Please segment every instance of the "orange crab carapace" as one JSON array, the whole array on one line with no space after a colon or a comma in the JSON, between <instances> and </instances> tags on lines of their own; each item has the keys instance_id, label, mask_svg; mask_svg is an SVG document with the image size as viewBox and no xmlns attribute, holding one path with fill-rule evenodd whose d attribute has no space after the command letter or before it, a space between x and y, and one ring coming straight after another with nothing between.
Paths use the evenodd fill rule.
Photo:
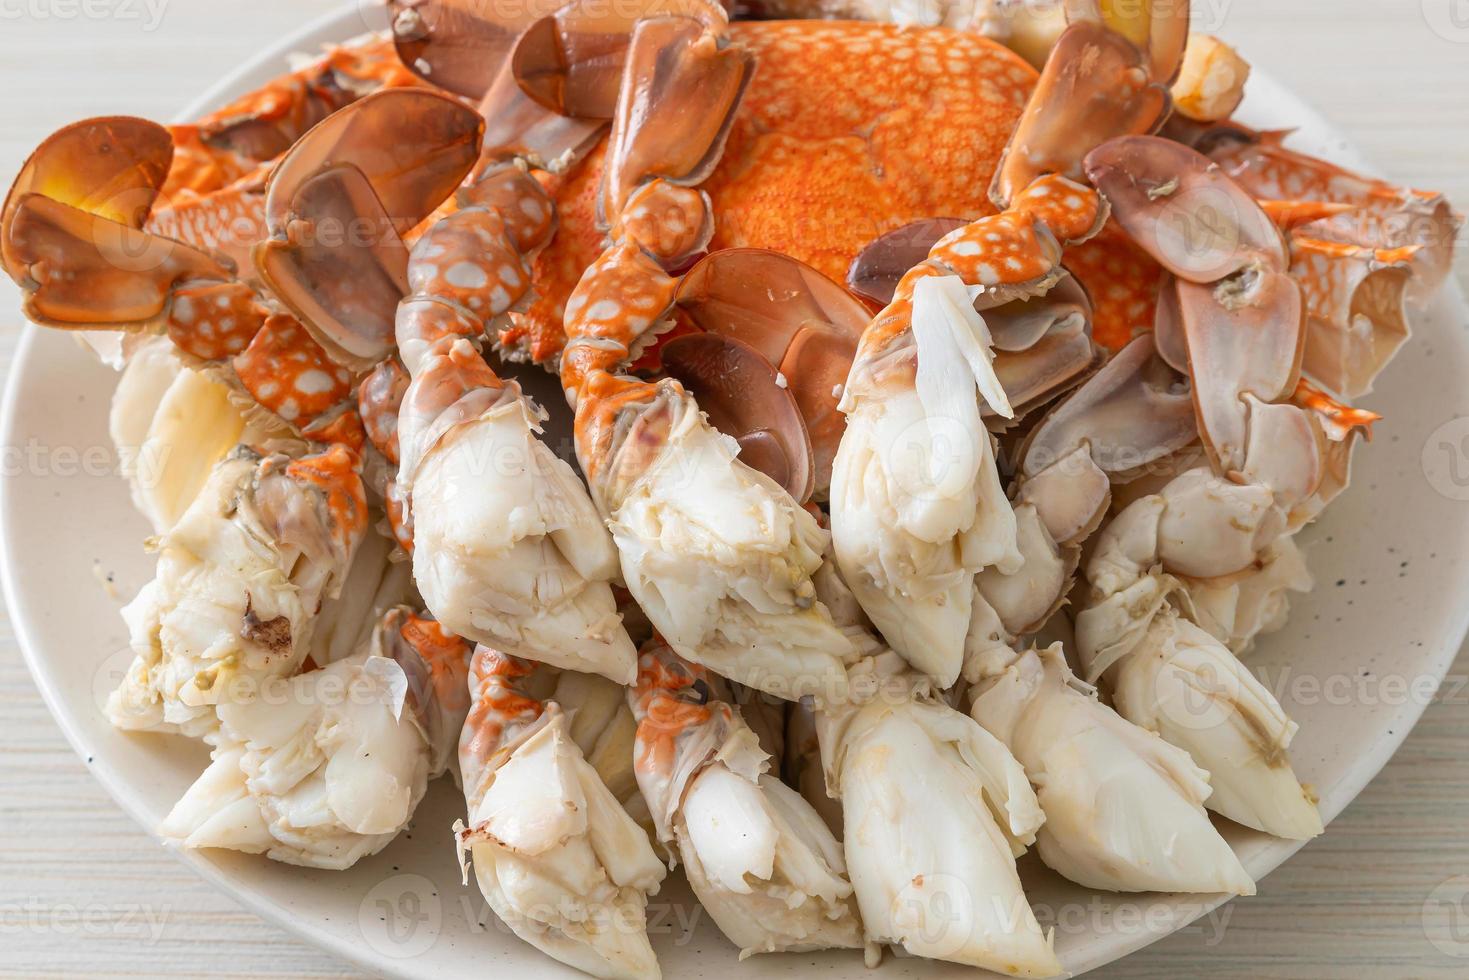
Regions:
<instances>
[{"instance_id":1,"label":"orange crab carapace","mask_svg":"<svg viewBox=\"0 0 1469 980\"><path fill-rule=\"evenodd\" d=\"M732 22L728 35L751 51L758 66L737 115L721 164L704 186L714 203L716 234L709 248L761 247L795 257L840 282L861 249L874 238L918 219L937 216L971 219L995 212L987 193L1001 153L1038 77L1033 67L1013 52L978 35L939 28L913 29L863 22ZM535 260L536 301L500 339L506 348L540 362L556 356L565 342L561 318L567 296L605 244L595 213L604 152L599 147L577 170L551 181L562 223L555 241Z\"/></svg>"}]
</instances>

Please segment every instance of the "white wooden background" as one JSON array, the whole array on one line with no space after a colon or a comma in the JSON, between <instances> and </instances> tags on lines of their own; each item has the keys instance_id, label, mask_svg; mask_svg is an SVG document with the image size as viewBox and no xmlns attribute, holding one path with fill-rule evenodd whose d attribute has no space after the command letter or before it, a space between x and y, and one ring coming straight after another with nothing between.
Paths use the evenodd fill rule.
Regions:
<instances>
[{"instance_id":1,"label":"white wooden background","mask_svg":"<svg viewBox=\"0 0 1469 980\"><path fill-rule=\"evenodd\" d=\"M264 923L196 879L115 806L64 742L28 676L8 627L0 627L0 974L24 976L351 976L346 966ZM1156 978L1249 976L1263 978L1469 976L1469 936L1456 944L1423 911L1436 885L1469 869L1469 720L1460 701L1434 705L1393 762L1328 831L1261 884L1259 897L1233 903L1221 937L1207 927L1177 935L1095 976ZM1201 17L1336 121L1382 168L1406 182L1443 190L1469 208L1469 3L1464 0L1194 0ZM0 181L7 185L26 153L56 126L91 114L129 113L164 119L255 49L334 6L339 0L0 0ZM13 289L0 282L0 366L8 370L19 328ZM1469 672L1469 652L1454 669Z\"/></svg>"}]
</instances>

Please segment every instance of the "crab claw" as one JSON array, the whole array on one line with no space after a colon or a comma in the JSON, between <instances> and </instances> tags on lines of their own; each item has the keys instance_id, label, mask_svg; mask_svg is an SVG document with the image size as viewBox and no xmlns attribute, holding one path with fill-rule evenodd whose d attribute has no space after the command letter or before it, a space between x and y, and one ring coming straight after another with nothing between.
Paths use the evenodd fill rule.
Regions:
<instances>
[{"instance_id":1,"label":"crab claw","mask_svg":"<svg viewBox=\"0 0 1469 980\"><path fill-rule=\"evenodd\" d=\"M1047 866L1084 886L1111 891L1146 891L1254 894L1255 884L1208 818L1203 803L1210 793L1208 775L1182 750L1131 723L1100 702L1093 688L1073 676L1059 643L1044 651L1031 650L1017 656L1001 671L979 679L970 715L1007 746L1026 769L1046 818L1037 835L1037 850Z\"/></svg>"},{"instance_id":2,"label":"crab claw","mask_svg":"<svg viewBox=\"0 0 1469 980\"><path fill-rule=\"evenodd\" d=\"M1251 266L1212 287L1179 280L1177 290L1180 314L1186 339L1201 437L1221 473L1241 470L1249 447L1251 412L1244 397L1247 393L1262 402L1274 402L1292 393L1299 375L1305 340L1304 313L1299 287L1286 273Z\"/></svg>"},{"instance_id":3,"label":"crab claw","mask_svg":"<svg viewBox=\"0 0 1469 980\"><path fill-rule=\"evenodd\" d=\"M1180 143L1158 137L1132 136L1110 140L1086 155L1086 175L1112 204L1113 214L1132 240L1177 277L1196 283L1213 283L1256 263L1283 271L1288 260L1281 233L1251 196L1221 172L1213 161Z\"/></svg>"},{"instance_id":4,"label":"crab claw","mask_svg":"<svg viewBox=\"0 0 1469 980\"><path fill-rule=\"evenodd\" d=\"M775 480L799 503L805 503L813 489L812 451L806 428L792 393L782 382L782 376L753 348L730 337L700 332L676 338L660 348L664 372L676 379L694 396L715 427L741 444L740 460Z\"/></svg>"},{"instance_id":5,"label":"crab claw","mask_svg":"<svg viewBox=\"0 0 1469 980\"><path fill-rule=\"evenodd\" d=\"M559 961L607 980L656 980L661 974L647 935L646 904L667 873L644 832L605 783L574 738L572 717L536 689L550 679L538 675L534 665L480 646L471 660L470 694L473 700L458 750L469 821L454 824L462 868L467 880L470 860L481 891L497 915L519 937Z\"/></svg>"},{"instance_id":6,"label":"crab claw","mask_svg":"<svg viewBox=\"0 0 1469 980\"><path fill-rule=\"evenodd\" d=\"M682 17L657 17L639 20L633 30L613 123L598 204L599 218L609 224L617 219L634 188L658 176L676 185L690 186L702 183L713 171L722 154L742 95L754 71L754 57L742 47L731 45L697 21Z\"/></svg>"},{"instance_id":7,"label":"crab claw","mask_svg":"<svg viewBox=\"0 0 1469 980\"><path fill-rule=\"evenodd\" d=\"M23 262L15 255L10 232L16 209L27 195L35 194L134 229L142 228L165 181L173 154L173 142L167 130L149 121L131 117L108 117L80 121L53 134L29 157L12 185L0 216L0 264L19 283L25 275Z\"/></svg>"},{"instance_id":8,"label":"crab claw","mask_svg":"<svg viewBox=\"0 0 1469 980\"><path fill-rule=\"evenodd\" d=\"M692 268L681 281L675 300L676 308L698 328L728 336L750 345L776 368L801 411L814 455L814 491L824 493L830 482L831 464L846 424L837 404L868 317L864 306L840 286L807 265L782 254L762 249L728 249L712 253Z\"/></svg>"},{"instance_id":9,"label":"crab claw","mask_svg":"<svg viewBox=\"0 0 1469 980\"><path fill-rule=\"evenodd\" d=\"M1133 3L1117 3L1106 0L1066 0L1066 12L1069 23L1084 21L1100 23L1131 42L1146 55L1146 66L1152 80L1165 83L1171 82L1180 71L1189 39L1190 3L1173 0L1143 0Z\"/></svg>"},{"instance_id":10,"label":"crab claw","mask_svg":"<svg viewBox=\"0 0 1469 980\"><path fill-rule=\"evenodd\" d=\"M29 319L55 327L78 329L138 328L154 324L167 312L175 287L191 280L227 281L232 278L230 271L206 253L32 192L18 197L7 216L8 270L26 293L24 310Z\"/></svg>"},{"instance_id":11,"label":"crab claw","mask_svg":"<svg viewBox=\"0 0 1469 980\"><path fill-rule=\"evenodd\" d=\"M613 543L574 471L538 438L540 415L513 384L500 381L466 340L444 342L428 354L404 396L400 427L400 485L412 493L414 577L430 609L454 632L554 666L603 674L618 683L629 683L636 674L636 651L623 628L609 584L618 566Z\"/></svg>"},{"instance_id":12,"label":"crab claw","mask_svg":"<svg viewBox=\"0 0 1469 980\"><path fill-rule=\"evenodd\" d=\"M729 18L723 7L708 0L661 0L647 4L611 6L599 0L575 0L531 24L515 42L509 65L523 91L534 101L560 115L586 119L610 120L615 112L631 35L638 21L646 17L679 17L693 20L711 28L722 28Z\"/></svg>"},{"instance_id":13,"label":"crab claw","mask_svg":"<svg viewBox=\"0 0 1469 980\"><path fill-rule=\"evenodd\" d=\"M1019 501L1035 505L1045 526L1058 544L1074 543L1095 529L1110 499L1110 480L1183 449L1197 438L1197 428L1189 386L1156 357L1151 339L1146 333L1129 344L1036 427L1022 449Z\"/></svg>"},{"instance_id":14,"label":"crab claw","mask_svg":"<svg viewBox=\"0 0 1469 980\"><path fill-rule=\"evenodd\" d=\"M533 19L534 5L500 5L471 0L388 0L392 18L392 35L401 63L433 85L470 99L479 99L486 93L506 60L517 37Z\"/></svg>"},{"instance_id":15,"label":"crab claw","mask_svg":"<svg viewBox=\"0 0 1469 980\"><path fill-rule=\"evenodd\" d=\"M1042 174L1053 173L1081 180L1083 157L1105 140L1123 134L1153 133L1166 117L1171 99L1165 85L1150 77L1147 57L1129 40L1098 22L1084 21L1069 26L1056 45L999 164L990 191L991 200L1003 210Z\"/></svg>"},{"instance_id":16,"label":"crab claw","mask_svg":"<svg viewBox=\"0 0 1469 980\"><path fill-rule=\"evenodd\" d=\"M457 100L423 90L395 89L375 93L330 116L299 141L274 170L267 190L266 215L272 238L256 247L255 258L263 278L337 361L362 370L382 359L393 347L395 311L406 291L408 255L400 236L425 219L459 184L477 161L484 124L475 112Z\"/></svg>"}]
</instances>

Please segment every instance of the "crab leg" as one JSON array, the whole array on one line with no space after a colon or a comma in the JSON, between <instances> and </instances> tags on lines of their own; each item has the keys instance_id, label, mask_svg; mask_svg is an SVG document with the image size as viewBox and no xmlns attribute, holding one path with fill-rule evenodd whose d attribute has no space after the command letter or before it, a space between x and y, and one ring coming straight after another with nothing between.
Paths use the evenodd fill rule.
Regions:
<instances>
[{"instance_id":1,"label":"crab leg","mask_svg":"<svg viewBox=\"0 0 1469 980\"><path fill-rule=\"evenodd\" d=\"M239 447L213 469L208 481L177 523L160 540L156 575L123 611L136 659L108 703L107 714L115 726L130 730L176 732L197 737L218 730L220 706L255 695L267 680L293 675L306 657L321 600L338 592L367 526L367 505L354 454L344 447L298 458Z\"/></svg>"},{"instance_id":2,"label":"crab leg","mask_svg":"<svg viewBox=\"0 0 1469 980\"><path fill-rule=\"evenodd\" d=\"M829 794L842 802L846 859L868 942L892 944L908 953L1026 977L1056 976L1063 971L1023 892L1014 862L1034 841L1045 818L1021 766L1001 742L972 719L931 694L927 680L908 671L902 660L858 627L863 658L852 667L851 690L862 693L845 704L817 711L815 718Z\"/></svg>"},{"instance_id":3,"label":"crab leg","mask_svg":"<svg viewBox=\"0 0 1469 980\"><path fill-rule=\"evenodd\" d=\"M470 672L471 708L458 746L469 822L455 821L456 841L466 878L471 859L479 887L494 911L516 934L553 958L597 977L633 980L656 978L661 974L647 935L646 904L667 873L647 837L589 763L573 738L571 718L544 689L555 683L544 668L481 646L474 652Z\"/></svg>"},{"instance_id":4,"label":"crab leg","mask_svg":"<svg viewBox=\"0 0 1469 980\"><path fill-rule=\"evenodd\" d=\"M466 686L470 648L466 642L443 631L438 624L402 607L389 610L378 622L369 642L352 657L289 678L271 678L260 698L221 704L211 764L169 813L161 828L164 835L190 848L217 847L262 854L290 864L341 870L382 849L407 825L430 780L447 770L468 705Z\"/></svg>"},{"instance_id":5,"label":"crab leg","mask_svg":"<svg viewBox=\"0 0 1469 980\"><path fill-rule=\"evenodd\" d=\"M973 682L971 716L1013 751L1034 784L1046 821L1038 832L1036 846L1042 860L1054 870L1085 886L1112 891L1146 891L1254 894L1254 883L1209 820L1202 803L1210 794L1208 775L1182 750L1124 719L1097 699L1095 690L1072 675L1059 644L1045 650L1020 653L1001 647L1002 656L965 664Z\"/></svg>"},{"instance_id":6,"label":"crab leg","mask_svg":"<svg viewBox=\"0 0 1469 980\"><path fill-rule=\"evenodd\" d=\"M616 571L614 547L574 472L538 439L544 413L488 366L475 347L530 290L529 259L548 241L555 228L554 207L520 161L487 159L481 151L482 122L457 102L452 118L419 117L405 123L365 98L319 127L283 159L271 180L270 211L278 235L262 249L260 266L279 296L332 329L327 336L343 358L373 369L357 394L366 427L378 448L398 469L384 496L395 536L413 555L415 581L435 616L462 636L542 662L601 673L620 683L630 683L636 672L634 648L621 626L609 584ZM458 194L458 209L430 224L409 252L399 236L408 230L396 215L424 216L408 207L456 184L478 162L481 171ZM381 127L407 125L420 145L434 147L416 171L395 167L394 140ZM335 222L381 230L365 241L325 244L315 234Z\"/></svg>"},{"instance_id":7,"label":"crab leg","mask_svg":"<svg viewBox=\"0 0 1469 980\"><path fill-rule=\"evenodd\" d=\"M739 711L713 691L721 683L656 641L641 651L638 684L628 695L637 717L636 773L659 837L683 863L694 892L728 938L747 956L756 953L863 947L863 938L840 845L808 802L767 771L770 760Z\"/></svg>"},{"instance_id":8,"label":"crab leg","mask_svg":"<svg viewBox=\"0 0 1469 980\"><path fill-rule=\"evenodd\" d=\"M782 487L735 458L738 447L712 427L687 389L672 378L651 384L620 374L661 328L678 290L671 272L703 248L713 230L709 200L693 187L713 169L751 69L749 56L694 19L667 17L638 21L628 46L601 200L613 243L587 272L566 306L566 332L570 339L561 363L561 382L576 410L576 450L599 510L613 530L627 587L677 654L752 688L786 698L839 696L846 680L840 661L848 646L815 596L810 577L819 565L824 536L814 519Z\"/></svg>"}]
</instances>

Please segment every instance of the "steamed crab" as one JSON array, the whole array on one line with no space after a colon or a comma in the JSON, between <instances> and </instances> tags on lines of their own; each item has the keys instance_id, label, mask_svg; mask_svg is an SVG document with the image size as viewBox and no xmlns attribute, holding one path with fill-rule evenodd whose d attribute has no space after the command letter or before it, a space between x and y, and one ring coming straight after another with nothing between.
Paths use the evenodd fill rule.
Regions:
<instances>
[{"instance_id":1,"label":"steamed crab","mask_svg":"<svg viewBox=\"0 0 1469 980\"><path fill-rule=\"evenodd\" d=\"M445 704L474 654L460 755L470 819L457 836L489 901L516 932L552 956L600 976L657 976L642 913L666 871L637 818L642 814L742 951L887 946L1020 975L1054 975L1061 965L1027 905L1013 859L1034 843L1055 870L1093 888L1250 893L1254 886L1205 810L1276 835L1306 838L1322 824L1287 754L1295 723L1236 656L1286 616L1289 593L1310 587L1294 536L1345 488L1355 444L1377 417L1350 405L1408 337L1402 305L1443 279L1452 214L1440 198L1347 174L1229 121L1249 68L1219 40L1189 34L1186 4L938 5L944 27L808 21L738 22L705 0L650 2L614 12L588 0L506 15L460 0L396 0L392 42L417 79L383 60L384 39L335 53L195 129L96 119L60 131L29 161L4 205L0 255L39 323L123 331L130 367L119 441L198 440L195 460L141 500L165 538L158 584L138 602L140 708L121 722L213 737L217 764L180 812L177 837L342 865L387 841L441 760L446 709L405 724L373 710L355 716L367 732L392 730L398 764L361 773L404 790L390 815L334 807L326 852L302 844L293 809L255 774L278 751L251 710L209 681L223 670L308 690L330 671L396 675L374 655L307 663L306 633L344 613L300 600L284 611L288 657L258 656L260 617L231 590L228 542L248 536L263 575L319 579L283 527L218 501L251 499L278 468L329 458L334 484L359 488L350 513L313 512L340 539L331 584L366 582L373 610L415 601L383 569L384 541L356 563L370 492L432 618ZM220 801L252 816L242 838L196 832ZM928 882L956 882L973 901L956 935ZM291 442L277 463L228 447L240 438ZM211 608L209 644L190 644L181 614ZM1162 814L1176 837L1167 849L1133 837ZM855 3L846 15L901 20L907 8ZM959 844L935 838L923 807L963 831ZM210 406L206 436L177 421L190 405ZM609 909L634 927L612 934L596 924ZM771 3L762 14L802 15L803 5ZM305 712L302 729L343 721Z\"/></svg>"}]
</instances>

